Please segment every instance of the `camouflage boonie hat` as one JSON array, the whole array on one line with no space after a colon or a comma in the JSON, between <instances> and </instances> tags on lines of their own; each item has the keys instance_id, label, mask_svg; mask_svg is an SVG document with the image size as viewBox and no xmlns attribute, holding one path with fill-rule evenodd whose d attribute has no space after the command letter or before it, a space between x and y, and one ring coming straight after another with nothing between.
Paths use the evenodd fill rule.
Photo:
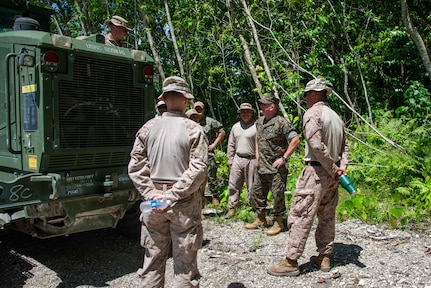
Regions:
<instances>
[{"instance_id":1,"label":"camouflage boonie hat","mask_svg":"<svg viewBox=\"0 0 431 288\"><path fill-rule=\"evenodd\" d=\"M188 99L194 99L193 95L190 92L189 86L186 81L182 78L177 76L170 76L163 81L162 90L162 94L158 97L159 101L164 95L164 93L169 92L177 92L183 94L184 97Z\"/></svg>"},{"instance_id":2,"label":"camouflage boonie hat","mask_svg":"<svg viewBox=\"0 0 431 288\"><path fill-rule=\"evenodd\" d=\"M239 114L241 110L250 110L254 112L254 110L251 104L247 103L242 103L237 111Z\"/></svg>"},{"instance_id":3,"label":"camouflage boonie hat","mask_svg":"<svg viewBox=\"0 0 431 288\"><path fill-rule=\"evenodd\" d=\"M197 101L196 103L195 101L194 108L201 107L203 109L205 109L205 106L203 102L199 101Z\"/></svg>"},{"instance_id":4,"label":"camouflage boonie hat","mask_svg":"<svg viewBox=\"0 0 431 288\"><path fill-rule=\"evenodd\" d=\"M111 24L115 25L116 26L122 27L129 31L129 32L133 31L132 29L128 27L128 21L126 20L122 17L117 15L113 15L111 19L105 21L107 22L105 22L108 26Z\"/></svg>"},{"instance_id":5,"label":"camouflage boonie hat","mask_svg":"<svg viewBox=\"0 0 431 288\"><path fill-rule=\"evenodd\" d=\"M321 78L317 78L312 80L307 83L306 87L303 92L305 93L309 91L321 91L326 90L328 96L331 92L332 94L332 89L326 85L326 80Z\"/></svg>"},{"instance_id":6,"label":"camouflage boonie hat","mask_svg":"<svg viewBox=\"0 0 431 288\"><path fill-rule=\"evenodd\" d=\"M186 117L189 118L193 115L199 115L199 114L196 110L192 108L185 112Z\"/></svg>"},{"instance_id":7,"label":"camouflage boonie hat","mask_svg":"<svg viewBox=\"0 0 431 288\"><path fill-rule=\"evenodd\" d=\"M280 101L274 94L270 93L266 93L263 97L258 100L259 103L266 104L273 104L278 105Z\"/></svg>"}]
</instances>

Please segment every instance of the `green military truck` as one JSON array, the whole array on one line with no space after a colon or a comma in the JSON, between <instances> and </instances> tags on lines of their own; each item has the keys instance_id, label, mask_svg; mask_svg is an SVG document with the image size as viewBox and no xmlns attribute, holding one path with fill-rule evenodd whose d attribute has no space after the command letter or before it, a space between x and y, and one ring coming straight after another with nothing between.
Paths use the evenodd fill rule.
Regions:
<instances>
[{"instance_id":1,"label":"green military truck","mask_svg":"<svg viewBox=\"0 0 431 288\"><path fill-rule=\"evenodd\" d=\"M24 0L2 0L0 7L0 214L0 228L5 229L15 229L39 238L45 238L116 226L122 221L125 228L138 227L138 206L140 198L128 176L127 167L130 152L136 132L144 122L154 116L154 102L155 98L153 60L146 52L105 45L103 35L96 35L83 39L76 39L49 32L51 10L27 4Z\"/></svg>"}]
</instances>

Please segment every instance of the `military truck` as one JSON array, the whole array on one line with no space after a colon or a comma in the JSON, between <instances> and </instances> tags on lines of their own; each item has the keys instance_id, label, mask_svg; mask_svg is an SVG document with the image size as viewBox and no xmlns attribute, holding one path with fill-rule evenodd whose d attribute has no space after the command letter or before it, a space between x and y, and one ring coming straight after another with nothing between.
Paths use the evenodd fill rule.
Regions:
<instances>
[{"instance_id":1,"label":"military truck","mask_svg":"<svg viewBox=\"0 0 431 288\"><path fill-rule=\"evenodd\" d=\"M50 32L50 16L53 10L30 5L23 0L2 0L0 7L0 214L0 228L5 229L15 229L39 238L45 238L110 227L117 228L121 218L125 229L137 227L139 196L128 176L127 167L135 134L144 122L153 117L155 97L153 59L143 51L105 45L103 35L94 35L77 39Z\"/></svg>"}]
</instances>

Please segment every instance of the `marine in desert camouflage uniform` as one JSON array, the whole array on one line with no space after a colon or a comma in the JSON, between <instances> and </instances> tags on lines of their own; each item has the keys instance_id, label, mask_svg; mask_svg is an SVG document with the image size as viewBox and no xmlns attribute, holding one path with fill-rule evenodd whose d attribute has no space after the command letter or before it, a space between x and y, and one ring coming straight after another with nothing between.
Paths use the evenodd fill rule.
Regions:
<instances>
[{"instance_id":1,"label":"marine in desert camouflage uniform","mask_svg":"<svg viewBox=\"0 0 431 288\"><path fill-rule=\"evenodd\" d=\"M273 210L275 218L274 224L267 232L268 236L276 235L284 230L284 224L283 215L286 211L285 198L284 194L286 186L288 171L286 165L289 157L293 154L300 142L298 137L292 126L286 119L281 116L277 115L279 100L272 94L267 94L259 101L261 111L264 116L259 118L256 122L257 134L257 155L258 163L254 178L250 202L253 209L257 214L257 219L252 223L246 225L246 229L256 229L263 226L267 227L266 216L266 207L269 190L271 190L274 198L274 205Z\"/></svg>"},{"instance_id":2,"label":"marine in desert camouflage uniform","mask_svg":"<svg viewBox=\"0 0 431 288\"><path fill-rule=\"evenodd\" d=\"M344 123L341 119L326 103L326 95L331 93L332 89L327 87L325 79L314 79L307 83L306 89L304 90L306 103L308 109L303 117L304 135L306 142L305 161L306 165L298 179L295 194L289 211L288 222L289 235L287 243L286 257L280 263L270 265L267 269L268 273L277 276L295 276L300 274L297 260L303 253L307 239L311 229L315 214L319 218L315 236L316 245L319 255L310 258L310 262L326 272L330 270L330 262L329 255L333 253L335 232L335 212L338 201L338 177L345 173L348 162L349 148L344 131Z\"/></svg>"},{"instance_id":3,"label":"marine in desert camouflage uniform","mask_svg":"<svg viewBox=\"0 0 431 288\"><path fill-rule=\"evenodd\" d=\"M235 212L235 207L239 204L240 194L245 181L247 187L248 199L250 198L251 191L255 169L257 164L256 155L256 130L255 121L253 117L254 110L250 103L242 103L238 110L241 120L234 124L229 134L227 151L228 163L230 168L229 183L228 187L229 193L228 204L229 210L225 217L226 218L230 218L234 216Z\"/></svg>"},{"instance_id":4,"label":"marine in desert camouflage uniform","mask_svg":"<svg viewBox=\"0 0 431 288\"><path fill-rule=\"evenodd\" d=\"M193 99L187 83L182 78L173 76L165 79L162 89L163 93L159 98L165 101L168 111L159 117L149 120L137 133L128 168L130 177L143 200L160 199L171 200L172 204L166 210L155 209L147 213L142 213L141 218L143 222L141 238L141 244L145 249L143 267L137 271L141 279L140 287L163 287L165 282L165 267L171 241L174 265L174 287L199 287L199 280L200 276L197 265L197 252L202 244L203 234L201 220L202 196L199 187L204 183L207 176L207 164L208 144L206 138L199 124L185 117L184 113L189 99Z\"/></svg>"}]
</instances>

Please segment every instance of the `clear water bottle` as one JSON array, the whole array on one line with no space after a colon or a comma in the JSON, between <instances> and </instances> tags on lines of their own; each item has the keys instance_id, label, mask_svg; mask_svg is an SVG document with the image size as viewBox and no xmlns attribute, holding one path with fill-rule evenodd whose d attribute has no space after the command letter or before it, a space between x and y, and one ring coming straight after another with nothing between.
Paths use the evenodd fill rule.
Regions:
<instances>
[{"instance_id":1,"label":"clear water bottle","mask_svg":"<svg viewBox=\"0 0 431 288\"><path fill-rule=\"evenodd\" d=\"M156 200L143 201L140 205L140 209L142 213L150 212L153 209L164 209L171 205L173 201L169 200L160 200L154 199Z\"/></svg>"}]
</instances>

